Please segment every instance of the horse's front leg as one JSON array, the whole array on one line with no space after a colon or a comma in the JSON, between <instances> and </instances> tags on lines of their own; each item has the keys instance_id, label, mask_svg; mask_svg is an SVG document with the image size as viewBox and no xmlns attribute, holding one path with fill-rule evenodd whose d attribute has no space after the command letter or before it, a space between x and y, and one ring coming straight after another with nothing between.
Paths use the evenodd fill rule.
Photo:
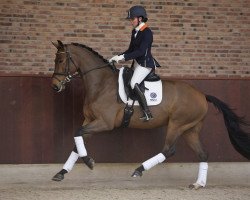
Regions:
<instances>
[{"instance_id":1,"label":"horse's front leg","mask_svg":"<svg viewBox=\"0 0 250 200\"><path fill-rule=\"evenodd\" d=\"M74 137L75 145L69 157L64 165L62 170L55 175L52 179L52 180L56 181L60 181L64 179L64 175L72 170L79 157L82 158L83 162L91 169L95 168L94 167L94 160L90 157L88 156L83 137L85 134L94 133L107 130L110 130L111 128L107 126L103 120L95 120L87 124L85 121L84 125L79 128L76 132Z\"/></svg>"}]
</instances>

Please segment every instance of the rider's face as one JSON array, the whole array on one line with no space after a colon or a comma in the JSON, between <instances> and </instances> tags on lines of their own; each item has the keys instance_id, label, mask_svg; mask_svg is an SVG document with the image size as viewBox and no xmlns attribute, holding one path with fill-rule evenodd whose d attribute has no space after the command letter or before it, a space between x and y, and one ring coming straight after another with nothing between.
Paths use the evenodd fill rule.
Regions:
<instances>
[{"instance_id":1,"label":"rider's face","mask_svg":"<svg viewBox=\"0 0 250 200\"><path fill-rule=\"evenodd\" d=\"M139 22L139 18L137 17L130 19L130 22L134 29L135 28L137 27Z\"/></svg>"}]
</instances>

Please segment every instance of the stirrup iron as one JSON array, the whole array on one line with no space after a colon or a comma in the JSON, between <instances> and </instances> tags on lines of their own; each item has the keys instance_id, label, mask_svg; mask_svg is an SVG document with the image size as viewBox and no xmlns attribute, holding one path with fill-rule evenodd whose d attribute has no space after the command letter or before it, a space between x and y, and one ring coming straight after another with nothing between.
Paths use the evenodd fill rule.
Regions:
<instances>
[{"instance_id":1,"label":"stirrup iron","mask_svg":"<svg viewBox=\"0 0 250 200\"><path fill-rule=\"evenodd\" d=\"M153 117L151 113L149 112L151 111L145 112L143 109L143 116L139 118L144 121L145 121L145 122L150 120L154 118Z\"/></svg>"}]
</instances>

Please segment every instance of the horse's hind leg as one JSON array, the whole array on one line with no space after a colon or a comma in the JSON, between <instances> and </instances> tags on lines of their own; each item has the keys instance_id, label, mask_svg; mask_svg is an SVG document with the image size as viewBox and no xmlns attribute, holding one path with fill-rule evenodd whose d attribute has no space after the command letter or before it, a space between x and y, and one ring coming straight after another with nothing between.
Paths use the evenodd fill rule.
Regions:
<instances>
[{"instance_id":1,"label":"horse's hind leg","mask_svg":"<svg viewBox=\"0 0 250 200\"><path fill-rule=\"evenodd\" d=\"M141 166L136 169L132 175L132 177L137 177L142 176L142 172L146 170L148 170L160 163L161 163L165 160L175 154L175 145L176 141L178 138L182 133L181 128L176 126L174 123L169 123L167 130L167 134L164 147L162 152L144 162L143 162Z\"/></svg>"},{"instance_id":2,"label":"horse's hind leg","mask_svg":"<svg viewBox=\"0 0 250 200\"><path fill-rule=\"evenodd\" d=\"M187 143L196 154L198 157L200 162L199 167L198 177L196 182L195 183L190 185L189 188L191 188L198 189L202 187L205 187L207 178L208 163L207 165L208 156L206 152L204 151L201 143L199 138L199 134L202 127L202 121L197 124L197 125L190 129L184 132L183 136Z\"/></svg>"}]
</instances>

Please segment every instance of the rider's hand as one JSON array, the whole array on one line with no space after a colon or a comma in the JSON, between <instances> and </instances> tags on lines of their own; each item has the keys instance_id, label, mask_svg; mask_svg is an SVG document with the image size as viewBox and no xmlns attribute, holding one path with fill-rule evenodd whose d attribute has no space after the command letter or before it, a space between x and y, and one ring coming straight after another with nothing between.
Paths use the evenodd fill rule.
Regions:
<instances>
[{"instance_id":1,"label":"rider's hand","mask_svg":"<svg viewBox=\"0 0 250 200\"><path fill-rule=\"evenodd\" d=\"M123 55L118 55L114 56L110 59L109 60L110 63L115 62L120 63L118 62L124 60L124 55L122 54Z\"/></svg>"}]
</instances>

